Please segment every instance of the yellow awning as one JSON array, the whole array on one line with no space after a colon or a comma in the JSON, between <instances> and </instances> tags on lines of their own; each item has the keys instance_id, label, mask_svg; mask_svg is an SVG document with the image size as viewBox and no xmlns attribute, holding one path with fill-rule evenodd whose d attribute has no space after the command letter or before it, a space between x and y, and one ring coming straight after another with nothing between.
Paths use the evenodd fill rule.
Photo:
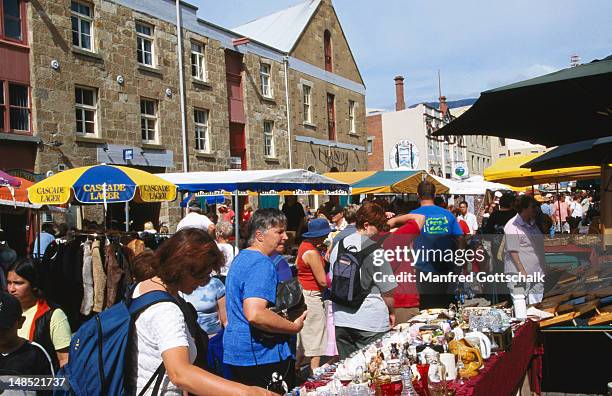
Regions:
<instances>
[{"instance_id":1,"label":"yellow awning","mask_svg":"<svg viewBox=\"0 0 612 396\"><path fill-rule=\"evenodd\" d=\"M506 184L517 187L529 186L535 184L551 183L564 181L590 179L600 177L600 167L595 166L563 168L533 172L529 169L520 166L532 160L541 155L541 154L530 154L516 155L505 158L499 159L491 166L484 170L484 176L485 180Z\"/></svg>"},{"instance_id":2,"label":"yellow awning","mask_svg":"<svg viewBox=\"0 0 612 396\"><path fill-rule=\"evenodd\" d=\"M375 171L357 171L353 172L332 172L324 173L323 176L331 178L347 184L352 184L371 176L377 172Z\"/></svg>"}]
</instances>

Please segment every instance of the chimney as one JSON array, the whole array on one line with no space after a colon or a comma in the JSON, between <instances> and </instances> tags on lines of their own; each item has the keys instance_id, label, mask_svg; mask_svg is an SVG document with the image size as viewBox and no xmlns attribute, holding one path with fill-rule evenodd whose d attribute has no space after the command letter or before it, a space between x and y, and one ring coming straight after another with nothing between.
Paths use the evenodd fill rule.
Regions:
<instances>
[{"instance_id":1,"label":"chimney","mask_svg":"<svg viewBox=\"0 0 612 396\"><path fill-rule=\"evenodd\" d=\"M396 93L396 111L400 111L405 109L404 92L404 82L403 84L404 78L401 76L396 76L394 79L395 83Z\"/></svg>"},{"instance_id":2,"label":"chimney","mask_svg":"<svg viewBox=\"0 0 612 396\"><path fill-rule=\"evenodd\" d=\"M448 105L446 102L446 97L444 96L440 96L439 99L439 109L442 114L443 117L446 116L446 115L448 111Z\"/></svg>"}]
</instances>

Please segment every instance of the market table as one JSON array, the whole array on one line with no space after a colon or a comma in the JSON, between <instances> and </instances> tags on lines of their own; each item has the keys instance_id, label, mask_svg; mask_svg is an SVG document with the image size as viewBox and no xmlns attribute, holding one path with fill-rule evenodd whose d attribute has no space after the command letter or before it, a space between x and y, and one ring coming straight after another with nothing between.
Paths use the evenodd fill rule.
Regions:
<instances>
[{"instance_id":1,"label":"market table","mask_svg":"<svg viewBox=\"0 0 612 396\"><path fill-rule=\"evenodd\" d=\"M465 381L461 386L451 384L456 390L456 396L488 396L492 395L501 396L509 396L515 394L520 387L526 374L529 372L530 382L532 391L539 393L540 389L543 348L538 342L539 324L528 319L526 323L517 328L509 351L503 352L493 355L487 360L477 376Z\"/></svg>"}]
</instances>

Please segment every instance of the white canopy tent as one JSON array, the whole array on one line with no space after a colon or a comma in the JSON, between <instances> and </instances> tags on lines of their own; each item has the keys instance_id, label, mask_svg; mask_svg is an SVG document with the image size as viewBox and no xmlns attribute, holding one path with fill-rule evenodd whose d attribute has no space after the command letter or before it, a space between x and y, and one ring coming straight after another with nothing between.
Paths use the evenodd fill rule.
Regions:
<instances>
[{"instance_id":1,"label":"white canopy tent","mask_svg":"<svg viewBox=\"0 0 612 396\"><path fill-rule=\"evenodd\" d=\"M484 195L487 190L495 191L504 190L511 190L511 188L504 184L485 181L482 176L473 176L463 180L454 180L433 176L436 180L450 188L448 194L459 195Z\"/></svg>"},{"instance_id":2,"label":"white canopy tent","mask_svg":"<svg viewBox=\"0 0 612 396\"><path fill-rule=\"evenodd\" d=\"M174 173L156 174L160 177L178 186L179 191L192 193L203 192L217 192L221 195L225 192L232 192L235 197L234 202L236 217L235 235L236 239L235 244L238 245L239 233L239 218L238 195L242 192L248 191L253 192L288 191L286 190L297 191L301 194L308 194L312 191L349 191L349 185L316 173L301 169L285 169L281 170L258 170L236 171L204 172Z\"/></svg>"}]
</instances>

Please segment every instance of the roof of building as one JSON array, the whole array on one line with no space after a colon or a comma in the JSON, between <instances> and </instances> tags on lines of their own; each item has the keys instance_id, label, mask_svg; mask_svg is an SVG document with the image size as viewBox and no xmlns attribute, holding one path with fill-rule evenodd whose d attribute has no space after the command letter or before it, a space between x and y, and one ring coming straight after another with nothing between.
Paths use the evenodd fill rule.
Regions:
<instances>
[{"instance_id":1,"label":"roof of building","mask_svg":"<svg viewBox=\"0 0 612 396\"><path fill-rule=\"evenodd\" d=\"M256 40L286 53L289 53L293 48L321 2L321 0L308 0L288 8L260 18L234 28L232 30L245 36Z\"/></svg>"}]
</instances>

